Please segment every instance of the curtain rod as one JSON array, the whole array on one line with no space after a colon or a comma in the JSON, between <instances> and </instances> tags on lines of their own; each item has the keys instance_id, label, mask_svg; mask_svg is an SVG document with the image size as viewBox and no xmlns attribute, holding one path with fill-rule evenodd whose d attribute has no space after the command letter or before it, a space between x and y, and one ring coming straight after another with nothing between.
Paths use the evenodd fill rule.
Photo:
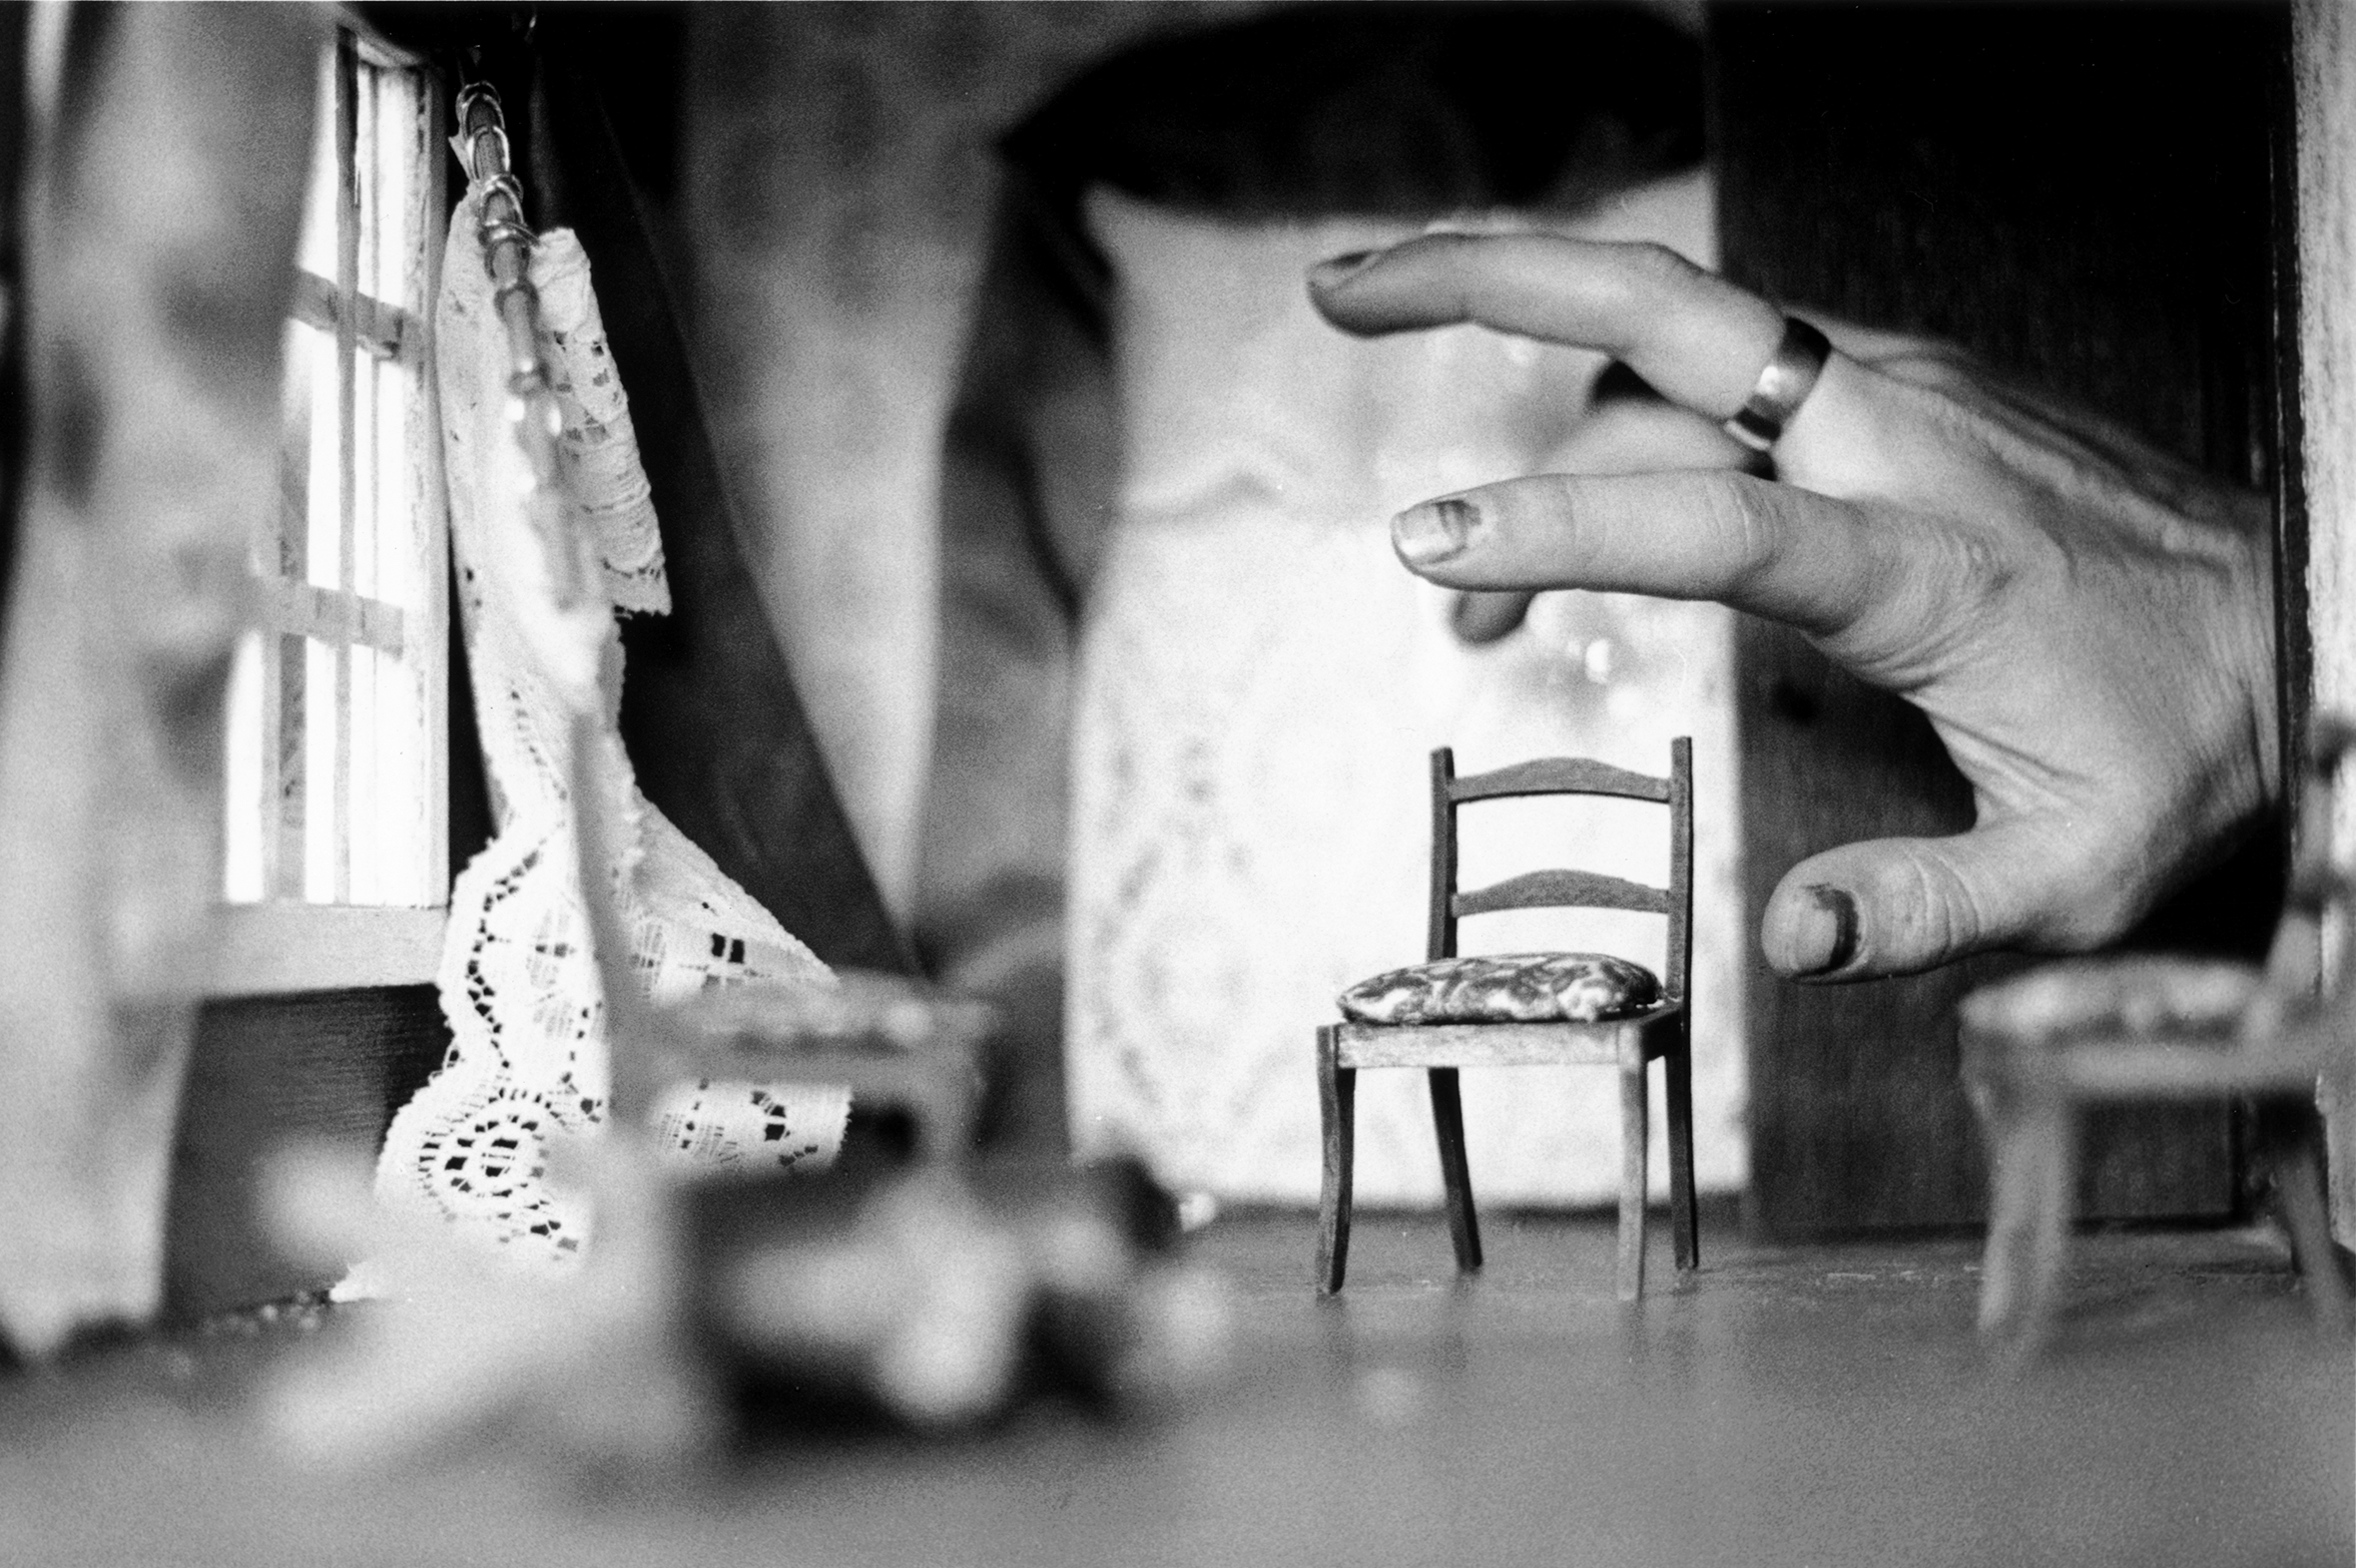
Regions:
<instances>
[{"instance_id":1,"label":"curtain rod","mask_svg":"<svg viewBox=\"0 0 2356 1568\"><path fill-rule=\"evenodd\" d=\"M589 587L561 505L564 489L557 453L563 418L539 349L539 299L529 277L528 261L537 239L527 225L499 94L486 80L461 86L456 99L457 132L450 143L474 186L485 187L478 230L486 268L494 282L493 304L505 330L509 351L508 422L526 459L533 493L527 500L527 513L542 533L559 607L570 610Z\"/></svg>"}]
</instances>

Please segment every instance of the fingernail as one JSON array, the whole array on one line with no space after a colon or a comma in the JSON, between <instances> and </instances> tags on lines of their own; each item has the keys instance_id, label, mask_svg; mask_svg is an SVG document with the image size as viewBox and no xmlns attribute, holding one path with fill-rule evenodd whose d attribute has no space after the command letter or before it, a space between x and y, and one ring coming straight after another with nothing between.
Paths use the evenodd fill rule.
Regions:
<instances>
[{"instance_id":1,"label":"fingernail","mask_svg":"<svg viewBox=\"0 0 2356 1568\"><path fill-rule=\"evenodd\" d=\"M1462 553L1482 522L1478 509L1472 503L1456 496L1424 503L1399 514L1391 524L1396 552L1411 569L1440 564Z\"/></svg>"},{"instance_id":2,"label":"fingernail","mask_svg":"<svg viewBox=\"0 0 2356 1568\"><path fill-rule=\"evenodd\" d=\"M1342 282L1369 264L1382 254L1379 250L1364 250L1338 256L1319 262L1311 267L1308 275L1313 284L1320 287L1332 287Z\"/></svg>"},{"instance_id":3,"label":"fingernail","mask_svg":"<svg viewBox=\"0 0 2356 1568\"><path fill-rule=\"evenodd\" d=\"M1858 955L1859 921L1856 903L1849 890L1819 883L1804 888L1813 906L1804 906L1793 924L1794 975L1826 975L1846 967Z\"/></svg>"}]
</instances>

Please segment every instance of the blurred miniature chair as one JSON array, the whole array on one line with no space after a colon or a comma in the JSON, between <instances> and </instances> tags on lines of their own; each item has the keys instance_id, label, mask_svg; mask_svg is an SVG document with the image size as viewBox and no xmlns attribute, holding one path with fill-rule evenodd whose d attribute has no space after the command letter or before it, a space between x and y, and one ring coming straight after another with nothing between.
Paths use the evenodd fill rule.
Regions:
<instances>
[{"instance_id":1,"label":"blurred miniature chair","mask_svg":"<svg viewBox=\"0 0 2356 1568\"><path fill-rule=\"evenodd\" d=\"M2300 855L2266 965L2155 956L2129 956L2059 963L1974 992L1962 1002L1962 1075L1986 1140L1993 1189L1979 1317L1983 1333L2035 1346L2051 1328L2074 1196L2078 1112L2095 1104L2241 1101L2253 1108L2252 1156L2270 1179L2272 1201L2320 1319L2341 1321L2347 1294L2326 1214L2318 1091L2325 1078L2345 1083L2356 1057L2356 920L2350 917L2356 882L2332 861L2334 780L2356 743L2356 729L2327 719L2313 727L2311 775L2300 793ZM2319 987L2317 965L2326 938L2336 949Z\"/></svg>"},{"instance_id":2,"label":"blurred miniature chair","mask_svg":"<svg viewBox=\"0 0 2356 1568\"><path fill-rule=\"evenodd\" d=\"M1690 740L1673 741L1670 777L1661 780L1582 759L1541 759L1459 779L1449 748L1432 754L1432 855L1429 961L1362 981L1339 998L1345 1021L1319 1028L1317 1047L1324 1151L1318 1278L1321 1293L1337 1293L1344 1284L1351 1219L1355 1084L1360 1068L1417 1067L1427 1069L1454 1248L1460 1271L1478 1271L1481 1252L1468 1166L1458 1076L1462 1066L1586 1064L1618 1067L1622 1096L1617 1291L1623 1302L1642 1295L1646 1214L1649 1061L1663 1059L1676 1263L1681 1271L1699 1267L1693 1180L1690 1048L1691 816ZM1669 887L1662 889L1582 870L1538 869L1472 892L1458 890L1458 810L1466 802L1551 794L1618 796L1667 806ZM1667 917L1665 974L1601 953L1547 953L1458 957L1459 918L1505 910L1546 907L1625 909Z\"/></svg>"},{"instance_id":3,"label":"blurred miniature chair","mask_svg":"<svg viewBox=\"0 0 2356 1568\"><path fill-rule=\"evenodd\" d=\"M632 946L609 874L614 852L586 762L595 732L585 719L576 719L574 745L574 821L581 879L605 1002L611 1124L643 1129L667 1087L682 1082L846 1084L858 1105L902 1108L914 1120L918 1158L957 1163L970 1151L981 1075L980 1052L997 1024L986 1004L942 995L914 981L886 974L846 972L835 987L765 984L713 986L669 1004L651 1002L630 970Z\"/></svg>"}]
</instances>

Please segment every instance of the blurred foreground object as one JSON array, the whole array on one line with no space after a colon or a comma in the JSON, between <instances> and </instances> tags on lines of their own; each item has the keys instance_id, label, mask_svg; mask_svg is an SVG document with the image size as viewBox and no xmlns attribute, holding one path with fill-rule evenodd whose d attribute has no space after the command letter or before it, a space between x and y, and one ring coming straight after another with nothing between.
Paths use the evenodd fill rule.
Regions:
<instances>
[{"instance_id":1,"label":"blurred foreground object","mask_svg":"<svg viewBox=\"0 0 2356 1568\"><path fill-rule=\"evenodd\" d=\"M81 1324L149 1315L160 1299L167 1168L221 870L223 706L234 642L246 624L250 527L276 500L282 324L290 297L312 108L317 18L299 7L76 6L68 10L51 121L36 132L28 231L30 470L0 668L0 1333L19 1350L44 1354Z\"/></svg>"},{"instance_id":2,"label":"blurred foreground object","mask_svg":"<svg viewBox=\"0 0 2356 1568\"><path fill-rule=\"evenodd\" d=\"M718 1407L688 1345L674 1186L639 1139L619 1137L571 1149L579 1168L565 1171L598 1204L600 1235L581 1268L556 1275L466 1229L421 1212L371 1204L365 1175L324 1158L288 1156L274 1173L282 1244L326 1266L362 1252L393 1294L345 1308L313 1351L296 1359L264 1393L267 1418L280 1440L313 1463L354 1466L419 1457L424 1450L494 1436L587 1466L663 1467L695 1458L718 1436Z\"/></svg>"},{"instance_id":3,"label":"blurred foreground object","mask_svg":"<svg viewBox=\"0 0 2356 1568\"><path fill-rule=\"evenodd\" d=\"M1073 1171L1051 1166L995 1166L961 1178L935 1165L871 1185L854 1178L711 1185L699 1190L697 1291L705 1341L748 1390L752 1408L870 1407L916 1428L939 1428L995 1417L1032 1392L1063 1391L1101 1408L1141 1410L1164 1406L1205 1383L1223 1360L1229 1312L1220 1281L1176 1259L1177 1209L1137 1163L1114 1161Z\"/></svg>"},{"instance_id":4,"label":"blurred foreground object","mask_svg":"<svg viewBox=\"0 0 2356 1568\"><path fill-rule=\"evenodd\" d=\"M2347 1289L2328 1227L2318 1095L2328 1089L2345 1096L2356 1058L2356 921L2349 918L2356 881L2332 859L2335 784L2356 745L2356 727L2320 716L2309 733L2311 772L2301 798L2301 855L2265 969L2217 960L2134 956L2054 964L1969 995L1962 1002L1963 1077L1986 1138L1993 1191L1980 1313L1981 1330L2035 1345L2049 1332L2077 1188L2076 1123L2082 1107L2131 1102L2247 1101L2255 1110L2255 1154L2319 1318L2335 1328L2345 1316ZM2327 936L2334 950L2317 976Z\"/></svg>"},{"instance_id":5,"label":"blurred foreground object","mask_svg":"<svg viewBox=\"0 0 2356 1568\"><path fill-rule=\"evenodd\" d=\"M581 1269L558 1277L526 1269L462 1233L409 1216L367 1217L356 1177L341 1186L317 1167L286 1173L288 1228L316 1247L348 1246L362 1227L380 1256L397 1258L402 1297L356 1306L268 1393L267 1414L279 1437L311 1461L354 1466L448 1452L453 1443L495 1436L564 1470L656 1475L700 1460L749 1426L852 1411L930 1431L988 1421L1034 1393L1060 1390L1111 1410L1152 1410L1205 1384L1223 1360L1228 1308L1219 1281L1172 1258L1173 1209L1138 1168L1004 1169L968 1178L933 1164L881 1176L850 1173L691 1180L656 1166L639 1140L619 1136L582 1150L600 1232Z\"/></svg>"}]
</instances>

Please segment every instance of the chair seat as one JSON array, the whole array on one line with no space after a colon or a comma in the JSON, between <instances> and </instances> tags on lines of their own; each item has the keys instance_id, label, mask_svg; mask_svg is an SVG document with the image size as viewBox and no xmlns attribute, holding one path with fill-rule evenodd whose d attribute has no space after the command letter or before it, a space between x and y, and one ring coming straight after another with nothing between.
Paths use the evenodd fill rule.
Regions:
<instances>
[{"instance_id":1,"label":"chair seat","mask_svg":"<svg viewBox=\"0 0 2356 1568\"><path fill-rule=\"evenodd\" d=\"M2041 1045L2118 1037L2226 1035L2240 1022L2260 984L2262 975L2254 966L2229 961L2139 955L2058 963L1969 994L1959 1006L1966 1032L2010 1044Z\"/></svg>"},{"instance_id":2,"label":"chair seat","mask_svg":"<svg viewBox=\"0 0 2356 1568\"><path fill-rule=\"evenodd\" d=\"M1337 999L1345 1018L1374 1025L1589 1022L1621 1021L1653 1011L1664 999L1658 977L1646 967L1612 955L1589 953L1531 953L1453 957L1396 969L1354 984Z\"/></svg>"}]
</instances>

